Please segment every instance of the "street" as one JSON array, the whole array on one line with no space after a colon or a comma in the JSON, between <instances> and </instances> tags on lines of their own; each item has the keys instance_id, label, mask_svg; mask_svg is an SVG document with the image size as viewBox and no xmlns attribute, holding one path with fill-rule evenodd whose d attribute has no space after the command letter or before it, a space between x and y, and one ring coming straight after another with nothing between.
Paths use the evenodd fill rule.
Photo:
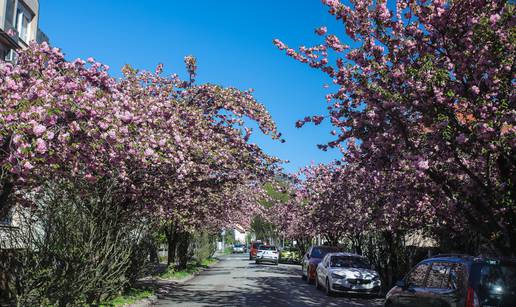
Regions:
<instances>
[{"instance_id":1,"label":"street","mask_svg":"<svg viewBox=\"0 0 516 307\"><path fill-rule=\"evenodd\" d=\"M384 299L340 295L333 297L327 297L324 292L316 289L314 285L309 285L300 278L300 265L293 265L279 264L278 266L266 264L255 265L254 261L249 261L247 253L223 257L219 263L203 272L187 283L174 286L165 297L158 302L157 306L302 306L381 306Z\"/></svg>"}]
</instances>

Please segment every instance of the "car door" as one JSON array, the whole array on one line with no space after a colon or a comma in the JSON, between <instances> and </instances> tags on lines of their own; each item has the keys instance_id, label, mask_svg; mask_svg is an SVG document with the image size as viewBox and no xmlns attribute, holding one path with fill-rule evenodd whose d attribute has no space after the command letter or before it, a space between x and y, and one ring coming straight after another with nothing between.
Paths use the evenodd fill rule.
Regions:
<instances>
[{"instance_id":1,"label":"car door","mask_svg":"<svg viewBox=\"0 0 516 307\"><path fill-rule=\"evenodd\" d=\"M457 276L460 276L461 265L450 262L440 261L433 263L429 271L425 286L426 291L421 297L421 302L423 307L429 306L444 307L453 307L461 305L461 288L458 286L461 282L457 280Z\"/></svg>"},{"instance_id":2,"label":"car door","mask_svg":"<svg viewBox=\"0 0 516 307\"><path fill-rule=\"evenodd\" d=\"M328 262L329 264L328 256L325 256L317 268L317 278L318 278L320 283L324 283L324 281L325 281L328 269Z\"/></svg>"},{"instance_id":3,"label":"car door","mask_svg":"<svg viewBox=\"0 0 516 307\"><path fill-rule=\"evenodd\" d=\"M406 277L405 281L406 287L401 289L397 294L394 300L397 306L408 307L422 306L420 304L420 296L424 290L426 277L429 269L430 265L429 263L421 263L416 265Z\"/></svg>"}]
</instances>

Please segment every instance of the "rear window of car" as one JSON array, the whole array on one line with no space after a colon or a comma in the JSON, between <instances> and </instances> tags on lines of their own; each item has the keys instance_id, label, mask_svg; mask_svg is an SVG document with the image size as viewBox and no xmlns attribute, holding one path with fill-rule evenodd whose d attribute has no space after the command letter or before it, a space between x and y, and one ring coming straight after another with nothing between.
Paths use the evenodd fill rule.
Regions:
<instances>
[{"instance_id":1,"label":"rear window of car","mask_svg":"<svg viewBox=\"0 0 516 307\"><path fill-rule=\"evenodd\" d=\"M276 247L274 246L270 246L262 245L257 249L262 250L276 250Z\"/></svg>"},{"instance_id":2,"label":"rear window of car","mask_svg":"<svg viewBox=\"0 0 516 307\"><path fill-rule=\"evenodd\" d=\"M332 267L343 268L357 268L370 269L371 267L369 263L368 264L367 259L359 257L341 256L332 256L330 260L330 266Z\"/></svg>"},{"instance_id":3,"label":"rear window of car","mask_svg":"<svg viewBox=\"0 0 516 307\"><path fill-rule=\"evenodd\" d=\"M429 264L427 263L421 263L414 267L407 277L406 281L409 286L412 287L423 287L427 272L428 272Z\"/></svg>"},{"instance_id":4,"label":"rear window of car","mask_svg":"<svg viewBox=\"0 0 516 307\"><path fill-rule=\"evenodd\" d=\"M478 284L478 295L482 305L505 306L516 306L516 263L500 263L492 262L494 263L483 264L476 268L480 270Z\"/></svg>"},{"instance_id":5,"label":"rear window of car","mask_svg":"<svg viewBox=\"0 0 516 307\"><path fill-rule=\"evenodd\" d=\"M234 244L234 247L240 248L238 247L243 247L243 245L241 244Z\"/></svg>"},{"instance_id":6,"label":"rear window of car","mask_svg":"<svg viewBox=\"0 0 516 307\"><path fill-rule=\"evenodd\" d=\"M326 247L313 247L310 256L316 258L322 258L327 254L331 252L338 252L339 250L338 248Z\"/></svg>"}]
</instances>

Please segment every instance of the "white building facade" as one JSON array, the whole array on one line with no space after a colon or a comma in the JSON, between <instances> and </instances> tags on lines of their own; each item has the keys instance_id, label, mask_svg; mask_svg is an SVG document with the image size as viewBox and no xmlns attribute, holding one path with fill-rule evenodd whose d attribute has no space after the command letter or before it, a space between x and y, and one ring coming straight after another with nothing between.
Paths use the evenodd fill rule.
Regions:
<instances>
[{"instance_id":1,"label":"white building facade","mask_svg":"<svg viewBox=\"0 0 516 307\"><path fill-rule=\"evenodd\" d=\"M40 30L38 25L39 19L39 0L0 0L0 58L12 62L16 61L16 50L27 47L30 42L35 41L41 43L48 40L48 37Z\"/></svg>"}]
</instances>

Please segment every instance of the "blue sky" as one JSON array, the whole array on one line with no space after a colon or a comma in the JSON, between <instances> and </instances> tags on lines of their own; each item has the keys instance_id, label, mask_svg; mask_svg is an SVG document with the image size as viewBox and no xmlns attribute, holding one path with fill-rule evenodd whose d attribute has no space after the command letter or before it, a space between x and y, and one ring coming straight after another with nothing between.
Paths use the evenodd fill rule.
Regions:
<instances>
[{"instance_id":1,"label":"blue sky","mask_svg":"<svg viewBox=\"0 0 516 307\"><path fill-rule=\"evenodd\" d=\"M342 33L343 27L334 20L319 0L308 0L213 1L104 0L40 0L40 27L49 36L51 44L62 49L68 59L93 57L97 60L110 66L113 76L119 76L121 67L127 63L138 69L153 70L158 63L165 63L165 73L178 73L184 77L183 56L192 54L198 59L198 82L208 82L245 89L254 88L256 98L267 107L287 142L282 144L257 135L251 140L262 146L267 153L291 162L284 167L289 173L311 163L327 162L340 157L340 153L336 150L325 152L318 150L315 144L324 143L332 138L329 133L331 129L327 123L319 126L307 125L300 129L295 128L295 121L309 115L325 113L326 103L324 97L328 90L322 86L331 81L327 76L286 56L274 47L271 40L278 38L293 47L318 43L320 39L312 31L323 24L328 26L329 32Z\"/></svg>"}]
</instances>

